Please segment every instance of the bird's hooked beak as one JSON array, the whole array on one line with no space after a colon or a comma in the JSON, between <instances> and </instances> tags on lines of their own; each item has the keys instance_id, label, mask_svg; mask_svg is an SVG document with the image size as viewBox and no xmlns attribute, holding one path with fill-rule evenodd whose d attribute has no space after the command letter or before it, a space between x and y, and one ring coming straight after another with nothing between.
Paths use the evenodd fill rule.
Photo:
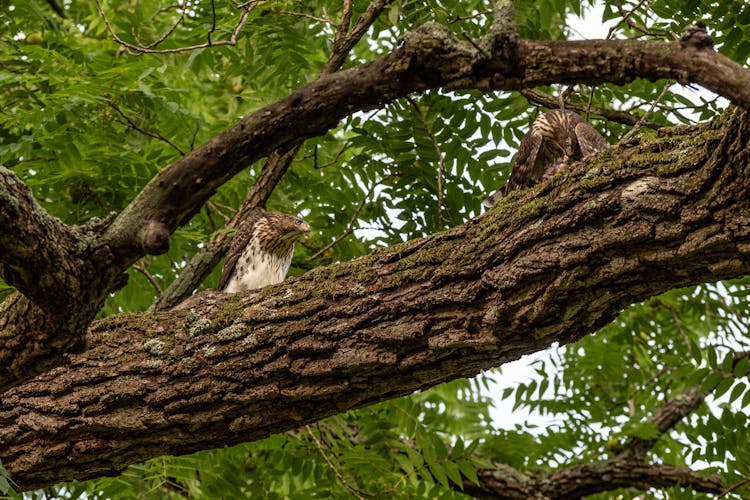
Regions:
<instances>
[{"instance_id":1,"label":"bird's hooked beak","mask_svg":"<svg viewBox=\"0 0 750 500\"><path fill-rule=\"evenodd\" d=\"M300 222L297 227L297 232L302 233L309 233L311 229L309 225L305 220L299 219Z\"/></svg>"}]
</instances>

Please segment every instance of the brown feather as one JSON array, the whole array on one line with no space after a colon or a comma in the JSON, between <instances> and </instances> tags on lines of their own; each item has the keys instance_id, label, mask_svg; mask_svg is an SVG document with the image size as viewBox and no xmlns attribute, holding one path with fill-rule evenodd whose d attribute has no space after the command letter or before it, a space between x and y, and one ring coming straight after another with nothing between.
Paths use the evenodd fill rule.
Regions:
<instances>
[{"instance_id":1,"label":"brown feather","mask_svg":"<svg viewBox=\"0 0 750 500\"><path fill-rule=\"evenodd\" d=\"M513 190L530 187L550 177L553 173L567 168L571 162L580 160L589 155L609 147L605 139L576 113L564 110L553 110L537 117L529 131L522 139L519 145L519 149L507 183L482 202L488 208L493 206L503 197Z\"/></svg>"},{"instance_id":2,"label":"brown feather","mask_svg":"<svg viewBox=\"0 0 750 500\"><path fill-rule=\"evenodd\" d=\"M221 290L225 289L234 272L237 262L243 251L247 246L253 234L255 225L260 219L265 217L268 212L262 209L259 209L254 211L240 223L233 238L223 266L218 288Z\"/></svg>"},{"instance_id":3,"label":"brown feather","mask_svg":"<svg viewBox=\"0 0 750 500\"><path fill-rule=\"evenodd\" d=\"M292 215L258 209L250 214L239 226L234 236L223 267L219 285L220 290L236 292L265 286L283 281L292 259L295 241L301 234L310 230L309 225L303 220Z\"/></svg>"}]
</instances>

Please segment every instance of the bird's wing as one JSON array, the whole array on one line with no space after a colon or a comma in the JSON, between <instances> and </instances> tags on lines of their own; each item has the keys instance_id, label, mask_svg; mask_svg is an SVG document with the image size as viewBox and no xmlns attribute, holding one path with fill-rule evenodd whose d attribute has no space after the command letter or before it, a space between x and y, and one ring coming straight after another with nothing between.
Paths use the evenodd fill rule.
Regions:
<instances>
[{"instance_id":1,"label":"bird's wing","mask_svg":"<svg viewBox=\"0 0 750 500\"><path fill-rule=\"evenodd\" d=\"M239 258L248 244L253 234L255 225L263 215L264 211L254 211L240 224L233 238L223 266L221 276L218 287L219 291L225 289L233 273Z\"/></svg>"},{"instance_id":2,"label":"bird's wing","mask_svg":"<svg viewBox=\"0 0 750 500\"><path fill-rule=\"evenodd\" d=\"M543 167L540 169L538 164L544 155L539 155L543 145L543 138L542 134L532 128L522 139L519 145L518 153L508 181L503 187L503 196L512 190L532 186L538 178L543 173Z\"/></svg>"},{"instance_id":3,"label":"bird's wing","mask_svg":"<svg viewBox=\"0 0 750 500\"><path fill-rule=\"evenodd\" d=\"M483 201L483 205L488 208L494 206L497 202L511 191L517 189L530 186L534 184L532 178L542 145L543 139L542 134L532 128L521 140L519 145L519 149L508 180L503 186ZM543 172L543 170L537 174L540 177Z\"/></svg>"},{"instance_id":4,"label":"bird's wing","mask_svg":"<svg viewBox=\"0 0 750 500\"><path fill-rule=\"evenodd\" d=\"M581 122L575 125L576 138L581 151L582 157L588 156L602 150L609 148L609 145L601 134L588 123L586 122Z\"/></svg>"}]
</instances>

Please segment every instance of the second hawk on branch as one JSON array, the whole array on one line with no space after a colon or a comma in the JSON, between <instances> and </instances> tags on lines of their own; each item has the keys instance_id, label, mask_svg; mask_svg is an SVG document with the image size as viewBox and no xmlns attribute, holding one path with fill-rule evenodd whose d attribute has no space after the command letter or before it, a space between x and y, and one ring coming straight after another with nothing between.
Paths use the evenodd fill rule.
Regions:
<instances>
[{"instance_id":1,"label":"second hawk on branch","mask_svg":"<svg viewBox=\"0 0 750 500\"><path fill-rule=\"evenodd\" d=\"M263 210L256 210L240 224L233 239L225 260L219 284L219 290L232 293L250 290L282 282L285 278L291 263L296 239L302 234L310 231L309 224L300 218L291 215Z\"/></svg>"},{"instance_id":2,"label":"second hawk on branch","mask_svg":"<svg viewBox=\"0 0 750 500\"><path fill-rule=\"evenodd\" d=\"M566 110L552 110L537 117L527 134L522 138L512 171L506 184L482 202L488 208L493 206L512 190L530 187L553 176L558 171L569 168L571 162L580 160L598 151L606 149L610 147L603 136L577 114Z\"/></svg>"}]
</instances>

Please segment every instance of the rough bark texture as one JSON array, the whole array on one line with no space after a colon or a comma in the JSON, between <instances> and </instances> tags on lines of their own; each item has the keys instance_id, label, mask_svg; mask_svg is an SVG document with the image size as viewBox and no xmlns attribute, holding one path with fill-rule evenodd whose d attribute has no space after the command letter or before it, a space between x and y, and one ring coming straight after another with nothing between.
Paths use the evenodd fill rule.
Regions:
<instances>
[{"instance_id":1,"label":"rough bark texture","mask_svg":"<svg viewBox=\"0 0 750 500\"><path fill-rule=\"evenodd\" d=\"M404 45L382 58L361 66L323 77L295 91L287 97L259 110L160 172L118 218L105 236L116 252L131 259L140 257L145 249L141 230L147 221L160 221L170 231L184 223L216 189L247 165L277 149L306 138L323 134L348 115L429 88L523 89L558 82L627 83L640 76L651 79L672 78L685 83L698 83L750 109L750 74L734 62L710 50L699 50L676 42L671 43L622 40L612 41L519 41L510 51L499 46L489 59L468 42L457 40L447 28L430 22L406 37Z\"/></svg>"},{"instance_id":2,"label":"rough bark texture","mask_svg":"<svg viewBox=\"0 0 750 500\"><path fill-rule=\"evenodd\" d=\"M0 459L23 489L116 472L128 464L165 453L182 453L260 438L330 415L478 372L557 343L571 342L611 321L627 305L672 288L745 275L750 268L750 120L745 112L734 112L717 124L665 130L655 139L602 153L538 188L511 194L489 213L441 234L382 250L350 262L317 269L280 285L249 294L228 295L204 292L172 311L120 315L92 324L89 351L71 356L68 363L4 393L0 405Z\"/></svg>"},{"instance_id":3,"label":"rough bark texture","mask_svg":"<svg viewBox=\"0 0 750 500\"><path fill-rule=\"evenodd\" d=\"M306 138L325 133L346 116L360 110L377 107L405 95L430 88L461 89L519 89L558 82L625 83L637 78L669 78L700 84L750 109L750 73L735 63L709 49L697 49L689 44L621 40L607 41L532 41L494 34L488 50L479 50L473 43L457 39L447 28L430 22L404 37L404 45L377 60L348 70L328 75L295 91L287 97L261 109L161 171L147 185L101 236L90 227L68 245L59 242L49 268L35 270L43 275L57 269L76 269L69 283L44 289L57 292L34 301L37 310L48 311L51 304L75 320L60 331L46 332L51 318L30 319L15 326L8 318L2 323L0 353L23 349L33 353L11 371L0 370L0 390L62 362L64 352L82 345L85 326L101 305L102 298L123 285L123 273L142 255L167 251L170 233L186 222L221 185L246 166L280 148L287 148ZM8 282L23 289L25 281L9 265L0 270ZM2 313L9 318L19 318L23 310L31 310L22 302L16 302ZM2 204L12 207L17 198L3 196ZM4 253L0 262L12 262ZM510 3L497 2L499 10ZM38 229L43 229L44 222L38 219ZM651 189L647 183L638 189Z\"/></svg>"},{"instance_id":4,"label":"rough bark texture","mask_svg":"<svg viewBox=\"0 0 750 500\"><path fill-rule=\"evenodd\" d=\"M118 269L110 266L113 260L107 249L97 242L98 234L96 228L100 221L95 220L87 226L69 227L47 213L41 208L26 185L12 171L0 166L0 226L2 233L0 240L0 274L24 295L16 294L0 305L0 392L9 387L58 364L65 353L81 351L85 345L85 330L100 308L108 289L124 284L124 277ZM81 282L88 282L92 285L84 288Z\"/></svg>"},{"instance_id":5,"label":"rough bark texture","mask_svg":"<svg viewBox=\"0 0 750 500\"><path fill-rule=\"evenodd\" d=\"M509 471L504 467L479 472L479 485L465 481L463 491L478 498L495 499L537 499L574 500L590 495L622 488L634 488L645 491L654 488L666 488L676 486L688 487L696 491L719 494L724 491L718 474L699 476L689 468L660 464L646 464L641 462L612 460L590 464L582 464L569 467L538 480L514 470Z\"/></svg>"}]
</instances>

